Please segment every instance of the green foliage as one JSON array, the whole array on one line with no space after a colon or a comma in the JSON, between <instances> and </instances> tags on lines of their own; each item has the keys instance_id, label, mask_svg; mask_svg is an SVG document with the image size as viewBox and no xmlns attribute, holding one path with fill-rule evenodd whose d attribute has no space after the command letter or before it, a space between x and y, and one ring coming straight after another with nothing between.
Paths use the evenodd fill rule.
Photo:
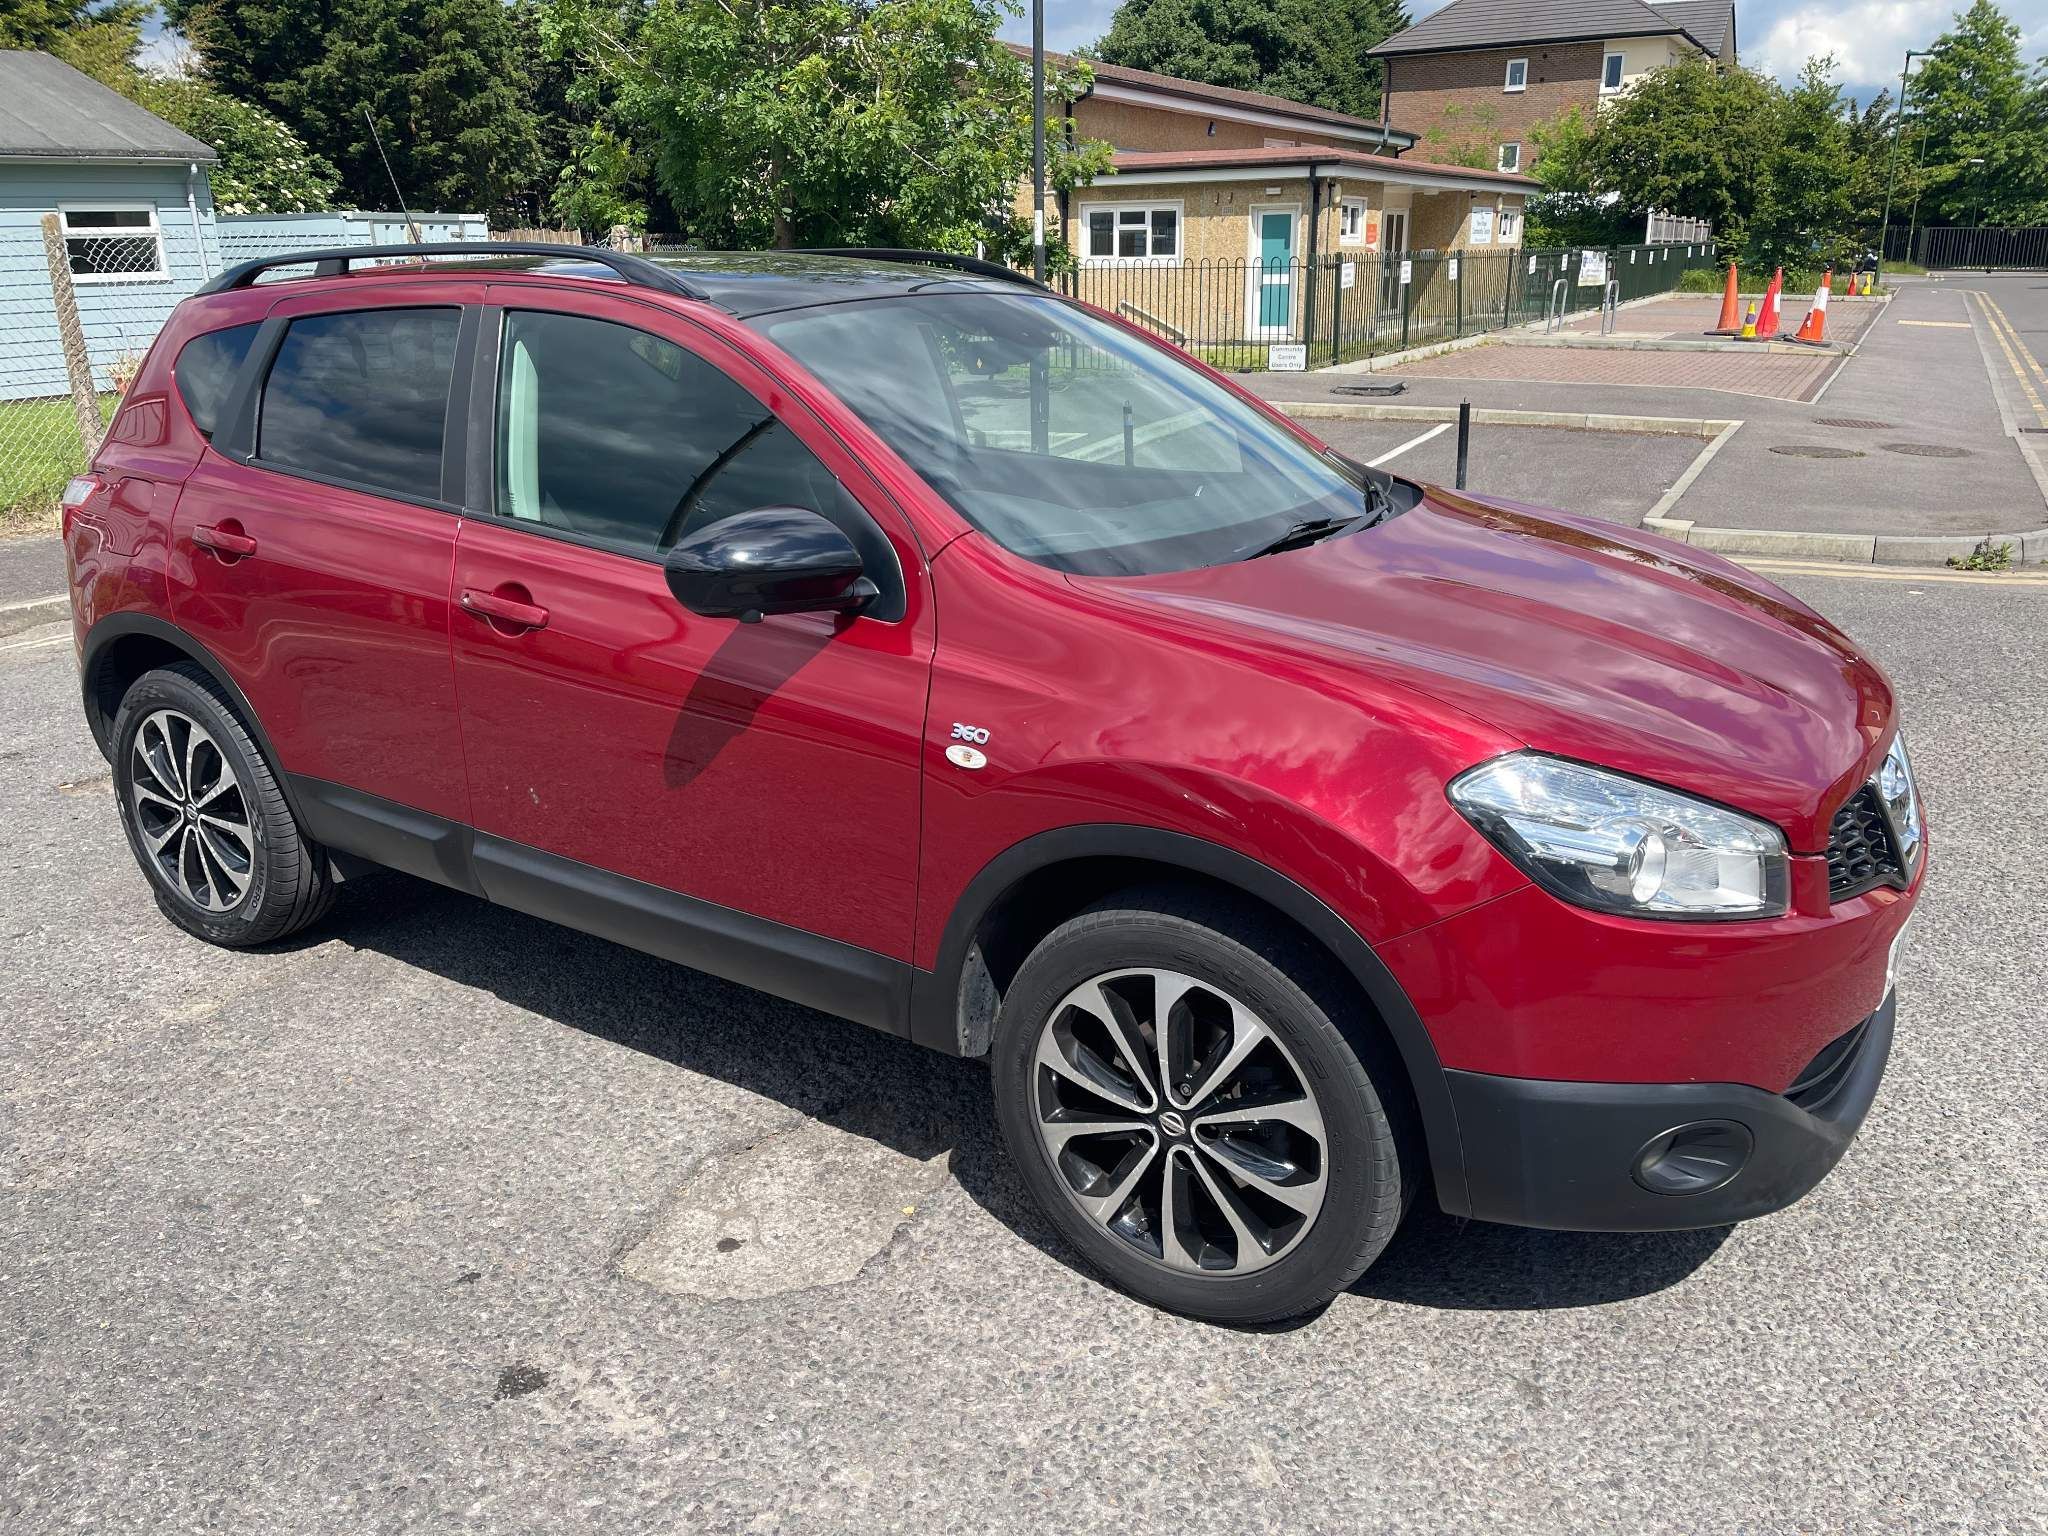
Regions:
<instances>
[{"instance_id":1,"label":"green foliage","mask_svg":"<svg viewBox=\"0 0 2048 1536\"><path fill-rule=\"evenodd\" d=\"M388 207L393 188L364 113L372 114L403 198L414 210L488 210L512 192L530 189L540 174L538 129L510 9L500 0L168 0L166 15L192 39L208 79L227 93L273 112L317 154L338 167L342 199L358 207Z\"/></svg>"},{"instance_id":2,"label":"green foliage","mask_svg":"<svg viewBox=\"0 0 2048 1536\"><path fill-rule=\"evenodd\" d=\"M645 201L635 195L635 189L644 181L645 169L631 145L602 122L591 124L573 158L564 165L550 205L563 224L600 238L620 224L637 231L646 230L648 211Z\"/></svg>"},{"instance_id":3,"label":"green foliage","mask_svg":"<svg viewBox=\"0 0 2048 1536\"><path fill-rule=\"evenodd\" d=\"M1591 162L1593 126L1581 110L1572 106L1555 118L1529 130L1532 158L1529 171L1543 188L1528 199L1524 243L1537 248L1584 248L1625 244L1639 237L1642 219L1593 192Z\"/></svg>"},{"instance_id":4,"label":"green foliage","mask_svg":"<svg viewBox=\"0 0 2048 1536\"><path fill-rule=\"evenodd\" d=\"M2038 73L2030 76L2020 52L2021 31L1991 0L1974 0L1912 77L1909 103L1918 121L1908 128L1908 139L1918 137L1926 168L1920 215L1924 223L2009 225L2048 222L2048 85Z\"/></svg>"},{"instance_id":5,"label":"green foliage","mask_svg":"<svg viewBox=\"0 0 2048 1536\"><path fill-rule=\"evenodd\" d=\"M0 5L0 49L34 49L50 52L81 72L112 85L130 70L140 39L140 23L150 7L139 0L5 0Z\"/></svg>"},{"instance_id":6,"label":"green foliage","mask_svg":"<svg viewBox=\"0 0 2048 1536\"><path fill-rule=\"evenodd\" d=\"M635 0L556 0L549 20L557 44L611 100L619 134L647 147L656 181L690 237L714 246L841 244L916 245L966 252L982 241L1009 256L1028 235L1028 223L1016 216L1017 190L1030 171L1031 121L1028 65L994 37L1010 7L992 0L656 0L644 7ZM1108 168L1109 147L1093 140L1069 146L1072 123L1055 117L1048 124L1049 169L1054 187L1074 185ZM1048 100L1068 100L1086 87L1086 66L1052 71Z\"/></svg>"},{"instance_id":7,"label":"green foliage","mask_svg":"<svg viewBox=\"0 0 2048 1536\"><path fill-rule=\"evenodd\" d=\"M1861 242L1851 236L1858 222L1852 198L1851 135L1840 90L1833 81L1833 58L1809 59L1794 87L1776 93L1776 138L1766 159L1764 178L1744 228L1743 249L1753 263L1761 265L1823 265L1849 262L1861 253Z\"/></svg>"},{"instance_id":8,"label":"green foliage","mask_svg":"<svg viewBox=\"0 0 2048 1536\"><path fill-rule=\"evenodd\" d=\"M2013 562L2013 548L2010 542L1993 543L1988 539L1983 541L1967 556L1950 556L1946 562L1947 566L1963 571L1986 572L1999 572L2011 570Z\"/></svg>"},{"instance_id":9,"label":"green foliage","mask_svg":"<svg viewBox=\"0 0 2048 1536\"><path fill-rule=\"evenodd\" d=\"M1455 103L1444 107L1438 118L1419 131L1417 157L1436 163L1485 170L1497 170L1499 149L1499 112L1493 106L1485 104L1470 107ZM1411 131L1417 131L1412 123L1407 125Z\"/></svg>"},{"instance_id":10,"label":"green foliage","mask_svg":"<svg viewBox=\"0 0 2048 1536\"><path fill-rule=\"evenodd\" d=\"M333 207L339 178L334 166L313 152L276 116L197 79L137 75L129 83L128 94L146 109L215 149L220 158L209 175L216 208L223 214L307 212Z\"/></svg>"},{"instance_id":11,"label":"green foliage","mask_svg":"<svg viewBox=\"0 0 2048 1536\"><path fill-rule=\"evenodd\" d=\"M1230 88L1259 91L1355 115L1376 117L1380 109L1381 65L1365 51L1409 25L1401 0L1123 0L1098 48L1104 62L1184 77Z\"/></svg>"}]
</instances>

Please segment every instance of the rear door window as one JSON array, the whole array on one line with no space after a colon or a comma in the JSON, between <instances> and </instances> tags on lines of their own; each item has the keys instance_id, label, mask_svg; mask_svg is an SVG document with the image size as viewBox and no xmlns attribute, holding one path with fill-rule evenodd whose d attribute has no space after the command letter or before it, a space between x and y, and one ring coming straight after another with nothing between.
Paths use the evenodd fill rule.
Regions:
<instances>
[{"instance_id":1,"label":"rear door window","mask_svg":"<svg viewBox=\"0 0 2048 1536\"><path fill-rule=\"evenodd\" d=\"M441 500L442 451L460 316L458 307L376 309L307 315L291 320L265 383L258 420L256 457L266 465L409 500Z\"/></svg>"},{"instance_id":2,"label":"rear door window","mask_svg":"<svg viewBox=\"0 0 2048 1536\"><path fill-rule=\"evenodd\" d=\"M180 350L172 370L176 389L195 425L204 437L212 439L222 409L261 326L255 322L195 336Z\"/></svg>"}]
</instances>

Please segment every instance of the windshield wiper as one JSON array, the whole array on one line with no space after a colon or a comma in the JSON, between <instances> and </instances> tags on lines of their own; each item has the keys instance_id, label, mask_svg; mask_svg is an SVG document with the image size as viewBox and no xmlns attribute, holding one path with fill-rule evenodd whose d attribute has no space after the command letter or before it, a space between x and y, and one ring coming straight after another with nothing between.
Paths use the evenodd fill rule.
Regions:
<instances>
[{"instance_id":1,"label":"windshield wiper","mask_svg":"<svg viewBox=\"0 0 2048 1536\"><path fill-rule=\"evenodd\" d=\"M1242 559L1255 559L1309 546L1325 539L1371 522L1375 515L1368 512L1341 517L1327 517L1297 522L1271 541L1248 552Z\"/></svg>"}]
</instances>

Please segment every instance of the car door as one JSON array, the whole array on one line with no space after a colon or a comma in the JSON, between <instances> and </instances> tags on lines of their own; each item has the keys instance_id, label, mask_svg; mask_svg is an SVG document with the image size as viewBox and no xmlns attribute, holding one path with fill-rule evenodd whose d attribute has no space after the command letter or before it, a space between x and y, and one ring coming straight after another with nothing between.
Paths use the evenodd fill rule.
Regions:
<instances>
[{"instance_id":1,"label":"car door","mask_svg":"<svg viewBox=\"0 0 2048 1536\"><path fill-rule=\"evenodd\" d=\"M902 962L912 953L922 735L933 632L921 553L897 510L833 435L740 352L663 308L609 295L502 283L489 293L478 350L478 402L493 407L471 455L476 492L456 550L454 656L480 877L487 894L752 981L725 941L772 961L782 934L809 934ZM660 556L685 528L758 506L792 504L820 510L849 532L884 596L860 617L794 613L750 623L691 614L668 591ZM649 937L645 922L711 926L723 936L713 952ZM664 891L694 898L702 908L663 900Z\"/></svg>"},{"instance_id":2,"label":"car door","mask_svg":"<svg viewBox=\"0 0 2048 1536\"><path fill-rule=\"evenodd\" d=\"M170 560L172 618L216 657L251 704L285 772L304 782L301 800L365 794L458 822L468 816L449 655L449 584L459 520L469 368L477 312L459 284L367 281L356 293L335 288L281 299L263 322L213 439L176 504ZM317 815L316 836L332 829Z\"/></svg>"}]
</instances>

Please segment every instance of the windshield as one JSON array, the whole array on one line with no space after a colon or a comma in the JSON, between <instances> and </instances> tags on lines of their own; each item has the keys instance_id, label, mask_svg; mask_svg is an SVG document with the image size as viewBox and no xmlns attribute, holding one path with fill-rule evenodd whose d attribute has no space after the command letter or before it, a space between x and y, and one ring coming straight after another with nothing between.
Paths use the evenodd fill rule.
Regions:
<instances>
[{"instance_id":1,"label":"windshield","mask_svg":"<svg viewBox=\"0 0 2048 1536\"><path fill-rule=\"evenodd\" d=\"M1088 312L1036 295L974 292L869 300L768 315L754 321L838 394L975 527L1025 558L1064 572L1138 576L1246 559L1306 524L1341 526L1369 510L1365 482L1190 367Z\"/></svg>"}]
</instances>

